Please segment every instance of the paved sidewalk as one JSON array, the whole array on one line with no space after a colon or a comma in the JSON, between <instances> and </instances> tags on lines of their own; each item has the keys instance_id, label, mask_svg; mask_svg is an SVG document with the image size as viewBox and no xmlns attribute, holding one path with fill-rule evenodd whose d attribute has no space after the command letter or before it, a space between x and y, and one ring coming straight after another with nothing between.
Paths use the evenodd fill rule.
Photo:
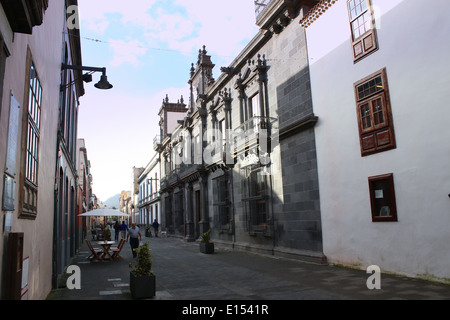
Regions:
<instances>
[{"instance_id":1,"label":"paved sidewalk","mask_svg":"<svg viewBox=\"0 0 450 320\"><path fill-rule=\"evenodd\" d=\"M326 266L306 263L217 247L215 253L211 255L200 254L198 243L187 243L177 238L143 238L143 242L149 242L153 260L153 269L156 276L156 296L153 300L187 300L191 301L212 300L216 301L245 300L361 300L450 300L450 285L381 274L381 290L369 290L365 284L370 275L363 271L331 266ZM81 268L81 290L69 290L65 288L53 290L47 300L132 300L129 290L129 263L136 261L132 257L130 246L127 242L122 251L125 261L89 263L86 258L89 254L86 244L72 262Z\"/></svg>"}]
</instances>

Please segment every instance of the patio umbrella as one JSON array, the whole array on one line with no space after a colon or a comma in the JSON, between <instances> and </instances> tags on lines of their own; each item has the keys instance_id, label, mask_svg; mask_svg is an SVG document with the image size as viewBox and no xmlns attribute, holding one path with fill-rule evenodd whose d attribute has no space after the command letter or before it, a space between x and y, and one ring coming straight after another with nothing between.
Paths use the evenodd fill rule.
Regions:
<instances>
[{"instance_id":1,"label":"patio umbrella","mask_svg":"<svg viewBox=\"0 0 450 320\"><path fill-rule=\"evenodd\" d=\"M79 216L84 217L111 217L115 216L120 217L127 217L131 216L127 214L113 209L104 208L100 209L95 209L79 215Z\"/></svg>"},{"instance_id":2,"label":"patio umbrella","mask_svg":"<svg viewBox=\"0 0 450 320\"><path fill-rule=\"evenodd\" d=\"M105 218L108 217L115 217L113 216L122 217L131 217L128 214L121 212L117 210L106 208L103 208L99 209L95 209L79 215L79 217L103 217L103 222L105 225L105 229L106 227L106 222Z\"/></svg>"}]
</instances>

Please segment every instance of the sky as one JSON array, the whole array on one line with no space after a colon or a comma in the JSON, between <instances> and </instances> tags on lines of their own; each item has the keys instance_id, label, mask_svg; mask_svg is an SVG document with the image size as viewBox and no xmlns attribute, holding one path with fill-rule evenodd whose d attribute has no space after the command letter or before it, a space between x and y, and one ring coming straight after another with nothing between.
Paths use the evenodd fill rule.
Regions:
<instances>
[{"instance_id":1,"label":"sky","mask_svg":"<svg viewBox=\"0 0 450 320\"><path fill-rule=\"evenodd\" d=\"M86 94L80 98L78 137L84 139L93 178L93 192L102 202L124 190L131 191L133 167L146 167L154 154L153 139L159 133L158 112L167 93L170 101L176 102L183 95L186 102L189 98L188 82L191 64L197 62L198 50L205 46L215 65L214 76L218 78L221 66L228 66L257 33L253 0L129 0L128 5L122 0L79 0L80 27L83 65L93 67L106 67L109 82L114 85L113 89L104 91L95 88L94 84L100 79L100 73L94 74L92 83L85 83Z\"/></svg>"}]
</instances>

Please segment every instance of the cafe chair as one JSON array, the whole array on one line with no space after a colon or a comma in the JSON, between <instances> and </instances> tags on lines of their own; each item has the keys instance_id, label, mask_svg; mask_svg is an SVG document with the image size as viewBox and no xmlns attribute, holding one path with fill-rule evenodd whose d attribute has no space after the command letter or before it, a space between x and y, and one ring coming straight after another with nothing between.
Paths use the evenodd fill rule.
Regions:
<instances>
[{"instance_id":1,"label":"cafe chair","mask_svg":"<svg viewBox=\"0 0 450 320\"><path fill-rule=\"evenodd\" d=\"M89 240L86 240L86 242L91 252L91 255L87 258L90 259L90 262L93 262L97 260L102 261L101 255L103 252L103 250L102 249L94 248Z\"/></svg>"},{"instance_id":2,"label":"cafe chair","mask_svg":"<svg viewBox=\"0 0 450 320\"><path fill-rule=\"evenodd\" d=\"M116 247L112 247L111 250L113 254L112 253L112 257L113 261L117 260L119 257L122 260L124 260L123 257L120 256L120 253L126 241L123 239L121 239L118 246Z\"/></svg>"}]
</instances>

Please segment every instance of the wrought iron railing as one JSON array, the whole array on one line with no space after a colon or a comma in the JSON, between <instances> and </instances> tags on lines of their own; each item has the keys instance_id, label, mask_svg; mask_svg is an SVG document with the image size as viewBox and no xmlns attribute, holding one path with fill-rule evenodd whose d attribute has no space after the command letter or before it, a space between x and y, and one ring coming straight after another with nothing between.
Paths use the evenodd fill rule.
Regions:
<instances>
[{"instance_id":1,"label":"wrought iron railing","mask_svg":"<svg viewBox=\"0 0 450 320\"><path fill-rule=\"evenodd\" d=\"M239 147L246 143L250 143L258 139L261 133L265 133L265 137L269 137L275 127L278 120L276 118L256 116L243 123L239 126L233 130L233 136L231 141L235 147Z\"/></svg>"},{"instance_id":2,"label":"wrought iron railing","mask_svg":"<svg viewBox=\"0 0 450 320\"><path fill-rule=\"evenodd\" d=\"M255 7L255 16L257 20L263 12L264 12L267 7L273 0L256 0L254 1Z\"/></svg>"}]
</instances>

